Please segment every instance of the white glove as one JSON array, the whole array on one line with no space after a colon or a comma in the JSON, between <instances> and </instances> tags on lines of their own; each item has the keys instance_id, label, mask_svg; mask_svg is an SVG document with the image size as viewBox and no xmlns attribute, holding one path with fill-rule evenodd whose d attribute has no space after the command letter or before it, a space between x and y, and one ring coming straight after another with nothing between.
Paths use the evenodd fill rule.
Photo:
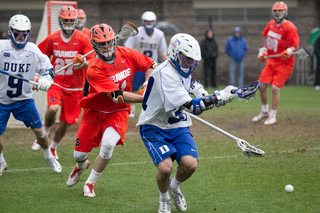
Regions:
<instances>
[{"instance_id":1,"label":"white glove","mask_svg":"<svg viewBox=\"0 0 320 213\"><path fill-rule=\"evenodd\" d=\"M194 95L197 99L198 98L208 95L208 92L203 88L203 84L202 86L199 81L193 81L190 86L190 93Z\"/></svg>"},{"instance_id":2,"label":"white glove","mask_svg":"<svg viewBox=\"0 0 320 213\"><path fill-rule=\"evenodd\" d=\"M268 52L267 53L267 48L265 47L261 47L263 48L259 48L259 53L257 57L258 57L259 61L264 62L268 59L264 58L267 56Z\"/></svg>"},{"instance_id":3,"label":"white glove","mask_svg":"<svg viewBox=\"0 0 320 213\"><path fill-rule=\"evenodd\" d=\"M216 108L222 105L224 106L226 103L234 101L232 100L237 97L236 93L232 92L238 88L230 85L223 90L218 91L214 91L214 94L217 100Z\"/></svg>"},{"instance_id":4,"label":"white glove","mask_svg":"<svg viewBox=\"0 0 320 213\"><path fill-rule=\"evenodd\" d=\"M52 84L53 84L53 80L51 76L48 73L47 75L41 76L38 82L37 88L35 89L39 89L44 91L48 91Z\"/></svg>"}]
</instances>

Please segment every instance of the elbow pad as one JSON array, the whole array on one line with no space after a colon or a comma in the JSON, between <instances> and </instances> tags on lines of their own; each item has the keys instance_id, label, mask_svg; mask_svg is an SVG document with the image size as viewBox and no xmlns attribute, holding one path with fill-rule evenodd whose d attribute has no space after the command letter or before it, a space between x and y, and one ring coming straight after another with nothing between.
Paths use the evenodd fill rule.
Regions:
<instances>
[{"instance_id":1,"label":"elbow pad","mask_svg":"<svg viewBox=\"0 0 320 213\"><path fill-rule=\"evenodd\" d=\"M123 95L123 91L122 90L118 90L113 92L107 93L108 96L113 102L121 104L124 104L125 102Z\"/></svg>"},{"instance_id":2,"label":"elbow pad","mask_svg":"<svg viewBox=\"0 0 320 213\"><path fill-rule=\"evenodd\" d=\"M199 115L204 111L213 108L214 104L213 99L212 97L206 97L204 98L195 98L193 99L189 102L185 103L182 107L182 109L186 111L195 115Z\"/></svg>"}]
</instances>

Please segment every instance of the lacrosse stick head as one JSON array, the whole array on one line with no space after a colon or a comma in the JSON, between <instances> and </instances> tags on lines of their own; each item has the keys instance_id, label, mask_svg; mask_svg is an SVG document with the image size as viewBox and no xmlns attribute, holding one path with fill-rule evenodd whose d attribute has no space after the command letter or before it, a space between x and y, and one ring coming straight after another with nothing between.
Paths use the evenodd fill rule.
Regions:
<instances>
[{"instance_id":1,"label":"lacrosse stick head","mask_svg":"<svg viewBox=\"0 0 320 213\"><path fill-rule=\"evenodd\" d=\"M233 93L237 94L237 95L240 99L241 100L254 100L256 95L256 92L258 89L266 84L268 83L266 83L260 84L260 81L257 81L252 84L248 86L242 86L235 90L233 90Z\"/></svg>"},{"instance_id":2,"label":"lacrosse stick head","mask_svg":"<svg viewBox=\"0 0 320 213\"><path fill-rule=\"evenodd\" d=\"M117 41L119 39L125 39L129 37L137 35L138 33L139 32L137 26L130 22L125 22L123 25L123 26L119 32L116 36Z\"/></svg>"},{"instance_id":3,"label":"lacrosse stick head","mask_svg":"<svg viewBox=\"0 0 320 213\"><path fill-rule=\"evenodd\" d=\"M263 157L265 156L261 156L266 152L256 147L259 145L255 145L253 146L251 145L246 141L238 138L236 141L238 146L242 152L242 154L243 154L249 158L253 156L254 157Z\"/></svg>"}]
</instances>

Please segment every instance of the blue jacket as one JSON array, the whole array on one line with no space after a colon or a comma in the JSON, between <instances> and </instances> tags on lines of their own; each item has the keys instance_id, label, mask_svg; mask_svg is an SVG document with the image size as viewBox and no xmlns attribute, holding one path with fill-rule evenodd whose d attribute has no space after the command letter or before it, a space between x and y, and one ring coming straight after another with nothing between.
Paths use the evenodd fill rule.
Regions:
<instances>
[{"instance_id":1,"label":"blue jacket","mask_svg":"<svg viewBox=\"0 0 320 213\"><path fill-rule=\"evenodd\" d=\"M226 43L225 48L226 53L236 61L239 62L243 60L247 53L247 48L248 50L246 39L241 36L237 38L233 35L228 38Z\"/></svg>"}]
</instances>

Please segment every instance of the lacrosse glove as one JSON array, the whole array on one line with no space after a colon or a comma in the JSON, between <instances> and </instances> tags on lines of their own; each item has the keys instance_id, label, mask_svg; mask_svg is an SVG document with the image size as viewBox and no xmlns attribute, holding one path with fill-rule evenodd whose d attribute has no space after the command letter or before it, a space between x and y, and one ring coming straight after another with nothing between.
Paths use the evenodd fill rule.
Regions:
<instances>
[{"instance_id":1,"label":"lacrosse glove","mask_svg":"<svg viewBox=\"0 0 320 213\"><path fill-rule=\"evenodd\" d=\"M237 97L237 94L233 91L237 89L238 88L230 85L223 90L218 91L214 91L214 94L217 100L216 107L224 106L226 103L234 101L232 100Z\"/></svg>"},{"instance_id":2,"label":"lacrosse glove","mask_svg":"<svg viewBox=\"0 0 320 213\"><path fill-rule=\"evenodd\" d=\"M259 61L264 62L268 59L266 58L267 54L267 48L263 47L261 48L259 48L259 52L258 56L257 56Z\"/></svg>"}]
</instances>

